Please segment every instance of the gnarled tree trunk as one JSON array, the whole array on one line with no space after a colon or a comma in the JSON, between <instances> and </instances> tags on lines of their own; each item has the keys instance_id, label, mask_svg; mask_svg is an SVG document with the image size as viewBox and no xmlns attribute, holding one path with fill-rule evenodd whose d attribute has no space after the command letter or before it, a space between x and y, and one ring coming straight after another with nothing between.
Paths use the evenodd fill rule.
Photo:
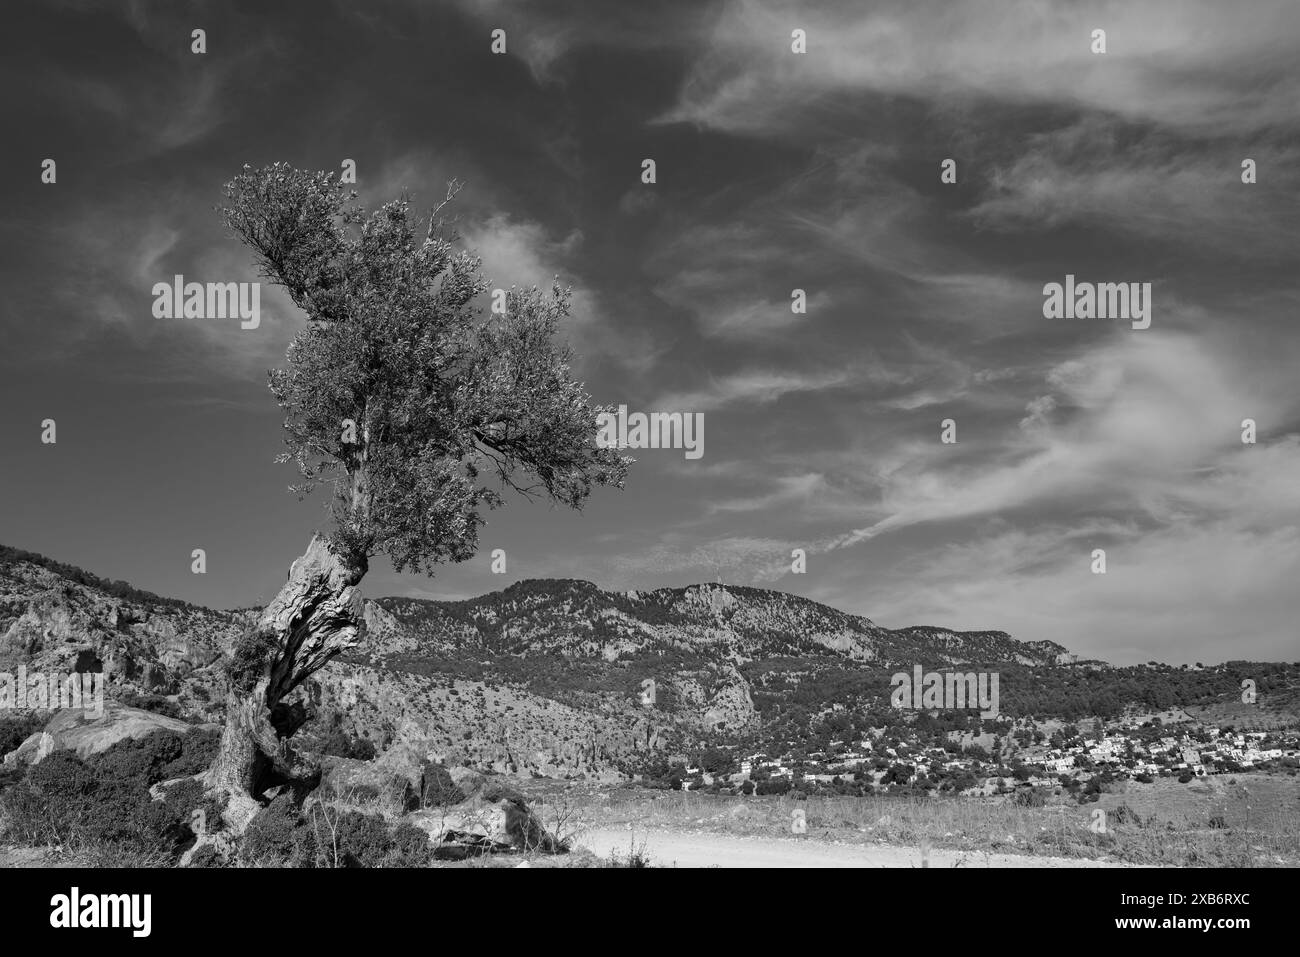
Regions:
<instances>
[{"instance_id":1,"label":"gnarled tree trunk","mask_svg":"<svg viewBox=\"0 0 1300 957\"><path fill-rule=\"evenodd\" d=\"M241 834L260 806L257 799L267 788L280 784L309 788L319 780L319 767L293 752L288 740L307 717L303 707L285 703L286 696L333 657L358 643L364 628L362 597L355 587L366 572L365 565L344 560L320 535L315 535L304 554L292 564L286 584L261 615L256 629L274 644L268 661L250 692L232 686L228 693L225 723L219 754L207 777L210 788L229 799L224 816L228 831Z\"/></svg>"}]
</instances>

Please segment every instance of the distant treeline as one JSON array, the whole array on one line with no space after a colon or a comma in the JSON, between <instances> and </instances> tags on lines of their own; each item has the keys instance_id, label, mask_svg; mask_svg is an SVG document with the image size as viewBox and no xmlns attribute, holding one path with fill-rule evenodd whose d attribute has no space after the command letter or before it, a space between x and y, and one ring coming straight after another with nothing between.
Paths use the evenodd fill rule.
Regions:
<instances>
[{"instance_id":1,"label":"distant treeline","mask_svg":"<svg viewBox=\"0 0 1300 957\"><path fill-rule=\"evenodd\" d=\"M782 747L850 738L873 728L934 732L937 741L948 731L1007 733L1011 721L1022 718L1078 720L1118 718L1126 708L1155 711L1211 705L1240 699L1242 680L1254 680L1258 695L1285 698L1296 685L1300 665L1235 661L1197 671L1164 665L1098 669L1066 666L1036 667L1008 663L963 666L953 671L994 671L999 674L1000 719L982 721L974 710L920 713L890 707L889 669L821 664L797 659L774 659L746 664L740 668L753 687L752 698L763 722L765 745ZM836 704L841 710L827 711Z\"/></svg>"},{"instance_id":2,"label":"distant treeline","mask_svg":"<svg viewBox=\"0 0 1300 957\"><path fill-rule=\"evenodd\" d=\"M937 670L996 672L999 676L1000 711L1011 717L1058 717L1070 720L1088 717L1115 718L1130 705L1160 711L1171 708L1212 704L1240 694L1241 680L1252 679L1259 694L1280 692L1293 684L1300 666L1283 663L1232 662L1197 671L1169 666L1105 668L1059 666L1035 667L1010 663L975 664ZM747 664L741 669L756 690L755 701L761 711L766 703L816 712L831 704L886 703L890 692L890 669L832 665L787 659L771 659Z\"/></svg>"},{"instance_id":3,"label":"distant treeline","mask_svg":"<svg viewBox=\"0 0 1300 957\"><path fill-rule=\"evenodd\" d=\"M149 604L189 610L211 612L214 610L177 599L163 597L134 587L125 581L104 579L78 567L54 560L39 554L7 546L0 545L0 569L8 568L23 562L43 567L78 584L101 591L119 599L139 604Z\"/></svg>"}]
</instances>

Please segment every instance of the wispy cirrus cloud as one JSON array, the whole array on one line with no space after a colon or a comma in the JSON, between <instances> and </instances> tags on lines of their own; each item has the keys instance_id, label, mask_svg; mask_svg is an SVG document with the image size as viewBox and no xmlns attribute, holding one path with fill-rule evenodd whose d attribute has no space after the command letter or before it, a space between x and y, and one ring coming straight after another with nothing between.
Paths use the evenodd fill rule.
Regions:
<instances>
[{"instance_id":1,"label":"wispy cirrus cloud","mask_svg":"<svg viewBox=\"0 0 1300 957\"><path fill-rule=\"evenodd\" d=\"M990 173L981 200L966 212L978 226L1005 231L1056 230L1067 224L1093 228L1105 227L1173 243L1209 247L1217 255L1263 260L1282 258L1300 241L1297 151L1266 142L1229 143L1219 139L1193 147L1178 141L1123 143L1116 124L1094 117L1061 129L1030 136L1026 148ZM1242 183L1242 160L1253 160L1268 189Z\"/></svg>"},{"instance_id":2,"label":"wispy cirrus cloud","mask_svg":"<svg viewBox=\"0 0 1300 957\"><path fill-rule=\"evenodd\" d=\"M985 0L942 8L896 0L866 7L846 0L797 11L776 0L738 0L725 6L683 86L678 103L662 118L742 133L775 133L798 127L810 109L837 95L870 93L925 98L942 104L984 98L1024 104L1058 104L1169 124L1183 129L1252 131L1291 120L1300 82L1289 68L1291 38L1300 30L1300 10L1284 0L1261 2L1244 21L1222 3L1163 0L1137 5L1117 1L1083 5L1060 0L1027 5L1007 0ZM808 31L808 53L791 54L791 31L797 27ZM1109 50L1103 57L1090 52L1094 29L1106 30Z\"/></svg>"},{"instance_id":3,"label":"wispy cirrus cloud","mask_svg":"<svg viewBox=\"0 0 1300 957\"><path fill-rule=\"evenodd\" d=\"M1049 369L1044 383L1050 391L1029 401L1018 429L973 462L945 463L946 449L930 443L916 459L883 475L883 497L890 514L837 540L834 547L847 547L917 523L956 520L1046 506L1065 511L1153 515L1169 501L1203 501L1214 484L1205 478L1258 451L1240 443L1241 420L1266 413L1285 419L1297 406L1281 378L1243 380L1193 337L1166 335L1160 340L1138 338L1113 342Z\"/></svg>"},{"instance_id":4,"label":"wispy cirrus cloud","mask_svg":"<svg viewBox=\"0 0 1300 957\"><path fill-rule=\"evenodd\" d=\"M699 390L665 393L654 401L656 408L703 411L717 409L740 403L763 405L773 403L788 395L800 393L818 393L847 386L859 380L864 373L853 369L797 371L773 368L743 371L718 378Z\"/></svg>"}]
</instances>

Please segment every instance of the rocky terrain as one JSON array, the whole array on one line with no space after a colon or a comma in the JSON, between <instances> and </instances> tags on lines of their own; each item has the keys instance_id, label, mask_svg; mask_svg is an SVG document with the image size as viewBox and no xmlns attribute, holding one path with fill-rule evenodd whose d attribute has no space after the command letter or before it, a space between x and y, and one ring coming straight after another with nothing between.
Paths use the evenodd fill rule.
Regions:
<instances>
[{"instance_id":1,"label":"rocky terrain","mask_svg":"<svg viewBox=\"0 0 1300 957\"><path fill-rule=\"evenodd\" d=\"M103 672L110 697L151 694L174 697L188 709L204 717L213 717L212 698L220 680L220 660L248 619L245 614L212 610L163 599L83 573L70 578L68 566L49 565L8 554L0 554L0 672L13 673L22 665L30 672Z\"/></svg>"},{"instance_id":2,"label":"rocky terrain","mask_svg":"<svg viewBox=\"0 0 1300 957\"><path fill-rule=\"evenodd\" d=\"M961 632L921 626L895 631L803 598L769 590L713 584L641 592L609 593L584 580L529 580L475 599L450 603L390 597L367 601L365 641L346 657L334 661L303 689L318 717L301 732L307 739L331 730L370 740L381 750L395 743L421 742L450 764L553 777L620 778L652 754L667 753L717 736L752 731L758 719L753 695L761 687L771 693L773 668L785 683L828 667L850 675L880 675L921 660L931 667L974 661L1050 665L1062 660L1066 650L1050 642L1020 642L1001 632ZM223 693L221 659L252 619L250 611L215 611L155 596L28 553L7 549L0 556L0 671L104 671L109 697L131 705L158 706L197 721L219 721Z\"/></svg>"}]
</instances>

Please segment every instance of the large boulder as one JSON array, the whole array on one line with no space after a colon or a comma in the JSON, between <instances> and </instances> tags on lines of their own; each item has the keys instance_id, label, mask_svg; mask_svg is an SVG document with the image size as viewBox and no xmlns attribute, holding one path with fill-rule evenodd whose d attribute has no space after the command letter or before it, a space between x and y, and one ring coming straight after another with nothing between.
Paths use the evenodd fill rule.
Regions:
<instances>
[{"instance_id":1,"label":"large boulder","mask_svg":"<svg viewBox=\"0 0 1300 957\"><path fill-rule=\"evenodd\" d=\"M486 777L481 773L471 768L463 766L456 766L448 769L448 775L452 783L459 792L467 797L475 795L480 791L486 782Z\"/></svg>"},{"instance_id":2,"label":"large boulder","mask_svg":"<svg viewBox=\"0 0 1300 957\"><path fill-rule=\"evenodd\" d=\"M405 819L427 833L436 850L434 855L445 858L465 857L470 854L514 850L566 853L568 846L548 832L517 790L481 777L473 795L455 806L431 807L412 813ZM462 782L469 784L471 780L462 775Z\"/></svg>"},{"instance_id":3,"label":"large boulder","mask_svg":"<svg viewBox=\"0 0 1300 957\"><path fill-rule=\"evenodd\" d=\"M450 845L473 846L485 851L512 849L505 807L476 799L455 807L425 809L409 815L406 820L427 833L435 846Z\"/></svg>"},{"instance_id":4,"label":"large boulder","mask_svg":"<svg viewBox=\"0 0 1300 957\"><path fill-rule=\"evenodd\" d=\"M43 729L30 736L16 749L3 757L5 765L36 763L54 751L71 750L83 759L104 751L121 740L142 738L157 731L171 731L184 735L198 727L214 728L214 725L196 725L148 711L105 701L103 714L98 716L91 712L79 709L58 710Z\"/></svg>"}]
</instances>

